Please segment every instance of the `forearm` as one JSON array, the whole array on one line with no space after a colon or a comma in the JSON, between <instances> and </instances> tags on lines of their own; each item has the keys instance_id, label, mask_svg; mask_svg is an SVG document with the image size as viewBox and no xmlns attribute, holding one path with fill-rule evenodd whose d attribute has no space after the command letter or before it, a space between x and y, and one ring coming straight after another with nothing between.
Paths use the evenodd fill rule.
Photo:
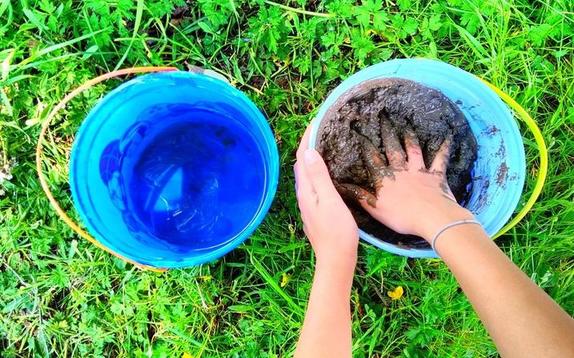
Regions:
<instances>
[{"instance_id":1,"label":"forearm","mask_svg":"<svg viewBox=\"0 0 574 358\"><path fill-rule=\"evenodd\" d=\"M314 357L350 357L352 344L351 327L350 296L354 270L354 264L351 268L347 264L335 263L328 264L318 262L316 268L313 284L303 327L295 354L297 358Z\"/></svg>"},{"instance_id":2,"label":"forearm","mask_svg":"<svg viewBox=\"0 0 574 358\"><path fill-rule=\"evenodd\" d=\"M480 226L474 225L465 225L452 228L445 232L436 243L437 251L452 271L486 327L502 355L508 357L557 357L574 356L574 321L542 290L538 287L506 257L502 251L488 238Z\"/></svg>"}]
</instances>

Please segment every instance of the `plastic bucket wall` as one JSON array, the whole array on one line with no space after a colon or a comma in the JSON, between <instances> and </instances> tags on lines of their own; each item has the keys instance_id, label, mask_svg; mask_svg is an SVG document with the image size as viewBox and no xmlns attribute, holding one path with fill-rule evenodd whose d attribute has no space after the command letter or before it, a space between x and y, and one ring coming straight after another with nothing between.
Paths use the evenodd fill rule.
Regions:
<instances>
[{"instance_id":1,"label":"plastic bucket wall","mask_svg":"<svg viewBox=\"0 0 574 358\"><path fill-rule=\"evenodd\" d=\"M488 234L492 236L498 232L510 218L519 202L524 183L526 171L524 148L519 129L509 109L498 96L475 76L458 68L439 61L423 59L398 59L370 66L351 76L334 89L320 108L314 121L310 141L312 148L316 145L317 134L320 123L329 107L333 105L338 98L353 87L370 80L393 77L412 80L432 88L439 90L457 105L465 115L478 142L478 156L473 171L473 185L469 201L466 206L482 224ZM384 250L404 256L421 258L438 257L432 249L417 249L391 244L360 230L360 238Z\"/></svg>"},{"instance_id":2,"label":"plastic bucket wall","mask_svg":"<svg viewBox=\"0 0 574 358\"><path fill-rule=\"evenodd\" d=\"M90 112L78 132L72 150L70 165L70 182L74 204L82 222L96 239L113 251L144 265L166 268L183 267L199 264L219 258L243 242L259 225L268 211L276 191L279 169L278 153L273 134L265 118L256 106L242 93L224 81L201 74L176 71L144 75L124 83L105 96ZM143 131L138 123L145 120L147 126L164 125L170 121L179 121L169 112L182 106L216 112L221 121L234 121L248 132L258 148L264 169L258 174L262 179L261 196L252 200L259 200L257 210L244 227L220 244L194 250L181 250L160 240L143 230L134 230L134 222L126 214L126 198L120 187L126 174L119 169L125 159L122 155L128 146L136 147L140 145L135 138ZM111 149L110 143L119 143L116 149ZM153 118L161 118L156 124ZM233 215L226 219L233 220Z\"/></svg>"}]
</instances>

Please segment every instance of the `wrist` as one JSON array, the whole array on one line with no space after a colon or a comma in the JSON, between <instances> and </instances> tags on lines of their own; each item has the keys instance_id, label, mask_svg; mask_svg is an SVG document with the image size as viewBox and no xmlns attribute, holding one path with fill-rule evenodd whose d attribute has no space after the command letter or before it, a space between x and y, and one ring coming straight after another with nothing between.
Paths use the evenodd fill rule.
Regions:
<instances>
[{"instance_id":1,"label":"wrist","mask_svg":"<svg viewBox=\"0 0 574 358\"><path fill-rule=\"evenodd\" d=\"M354 276L355 265L351 266L343 266L335 264L327 264L323 261L318 261L315 269L314 280L328 286L331 290L335 290L341 294L345 293L350 294L351 289Z\"/></svg>"},{"instance_id":2,"label":"wrist","mask_svg":"<svg viewBox=\"0 0 574 358\"><path fill-rule=\"evenodd\" d=\"M328 273L328 275L339 279L352 280L357 262L357 251L343 255L317 256L316 265L316 272L321 273Z\"/></svg>"},{"instance_id":3,"label":"wrist","mask_svg":"<svg viewBox=\"0 0 574 358\"><path fill-rule=\"evenodd\" d=\"M457 221L470 219L474 219L474 215L467 209L453 202L453 203L446 208L439 210L433 210L434 214L430 214L426 216L425 220L423 220L419 235L429 243L439 230L441 230L444 226Z\"/></svg>"}]
</instances>

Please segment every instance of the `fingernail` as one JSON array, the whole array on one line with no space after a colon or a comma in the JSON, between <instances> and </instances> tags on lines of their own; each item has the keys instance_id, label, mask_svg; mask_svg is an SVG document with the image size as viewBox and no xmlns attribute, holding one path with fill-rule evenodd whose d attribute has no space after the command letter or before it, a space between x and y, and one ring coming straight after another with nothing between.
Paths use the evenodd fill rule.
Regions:
<instances>
[{"instance_id":1,"label":"fingernail","mask_svg":"<svg viewBox=\"0 0 574 358\"><path fill-rule=\"evenodd\" d=\"M306 149L304 153L304 159L306 164L310 165L315 163L320 159L320 155L319 154L316 150L312 149Z\"/></svg>"}]
</instances>

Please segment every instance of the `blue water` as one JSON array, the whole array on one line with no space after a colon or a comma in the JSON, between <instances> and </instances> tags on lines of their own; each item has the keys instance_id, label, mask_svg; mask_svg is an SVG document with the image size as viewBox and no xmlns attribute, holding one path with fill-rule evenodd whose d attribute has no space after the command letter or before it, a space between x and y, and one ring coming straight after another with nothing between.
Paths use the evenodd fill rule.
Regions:
<instances>
[{"instance_id":1,"label":"blue water","mask_svg":"<svg viewBox=\"0 0 574 358\"><path fill-rule=\"evenodd\" d=\"M175 247L178 251L201 250L216 247L230 240L250 222L259 209L265 191L265 169L262 154L256 142L245 128L232 118L222 117L214 112L186 106L177 107L149 112L157 117L141 121L119 144L118 150L121 154L119 169L122 202L126 204L124 210L124 217L134 231L141 231Z\"/></svg>"}]
</instances>

